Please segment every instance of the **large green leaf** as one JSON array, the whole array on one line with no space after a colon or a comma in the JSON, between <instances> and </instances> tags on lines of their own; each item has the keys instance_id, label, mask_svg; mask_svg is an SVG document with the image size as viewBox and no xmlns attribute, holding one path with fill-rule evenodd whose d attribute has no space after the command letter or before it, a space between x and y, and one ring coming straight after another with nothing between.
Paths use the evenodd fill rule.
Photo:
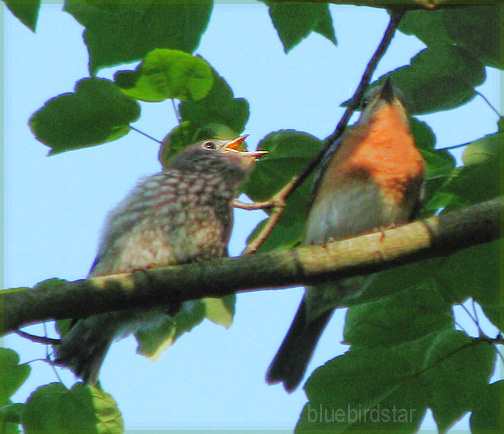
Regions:
<instances>
[{"instance_id":1,"label":"large green leaf","mask_svg":"<svg viewBox=\"0 0 504 434\"><path fill-rule=\"evenodd\" d=\"M410 11L404 16L399 25L398 30L408 35L414 35L424 42L427 46L438 45L444 45L453 43L451 38L445 27L443 17L444 10L420 10L416 11Z\"/></svg>"},{"instance_id":2,"label":"large green leaf","mask_svg":"<svg viewBox=\"0 0 504 434\"><path fill-rule=\"evenodd\" d=\"M501 132L489 135L468 144L463 155L464 166L453 173L449 182L444 185L442 191L453 195L454 199L446 206L446 210L449 210L491 199L501 194L500 191L501 152L504 142L504 133Z\"/></svg>"},{"instance_id":3,"label":"large green leaf","mask_svg":"<svg viewBox=\"0 0 504 434\"><path fill-rule=\"evenodd\" d=\"M410 65L399 68L376 81L372 86L377 86L383 84L386 77L391 77L392 81L406 96L406 102L409 108L410 114L424 114L442 110L448 110L467 103L475 96L474 87L479 86L485 79L484 65L471 52L453 45L435 45L424 50L411 59Z\"/></svg>"},{"instance_id":4,"label":"large green leaf","mask_svg":"<svg viewBox=\"0 0 504 434\"><path fill-rule=\"evenodd\" d=\"M8 399L17 391L27 378L30 372L30 366L25 364L19 365L19 356L15 351L8 349L0 348L0 407L2 407L8 403Z\"/></svg>"},{"instance_id":5,"label":"large green leaf","mask_svg":"<svg viewBox=\"0 0 504 434\"><path fill-rule=\"evenodd\" d=\"M278 3L266 2L269 6L269 12L273 22L284 47L286 53L298 44L313 31L317 32L331 41L336 45L336 39L332 25L332 21L327 4L303 3Z\"/></svg>"},{"instance_id":6,"label":"large green leaf","mask_svg":"<svg viewBox=\"0 0 504 434\"><path fill-rule=\"evenodd\" d=\"M97 419L95 413L90 392L88 388L84 387L82 383L76 384L72 390L66 389L64 385L60 383L54 383L40 387L29 397L22 418L22 424L27 434L40 432L41 430L54 432L61 429L63 433L73 430L80 430L92 433L98 433L96 426Z\"/></svg>"},{"instance_id":7,"label":"large green leaf","mask_svg":"<svg viewBox=\"0 0 504 434\"><path fill-rule=\"evenodd\" d=\"M485 342L471 339L463 333L448 329L442 329L436 333L391 347L382 348L352 347L349 352L336 358L314 372L305 387L309 400L303 411L298 426L298 432L323 429L339 432L351 429L409 433L416 431L426 409L432 408L441 433L466 412L476 407L478 394L485 388L492 370L495 355L493 347Z\"/></svg>"},{"instance_id":8,"label":"large green leaf","mask_svg":"<svg viewBox=\"0 0 504 434\"><path fill-rule=\"evenodd\" d=\"M69 391L62 383L53 383L38 388L29 398L22 416L22 424L27 434L45 432L71 433L80 432L103 434L118 434L123 432L123 423L121 415L113 398L101 389L95 386L86 386L82 383L77 383Z\"/></svg>"},{"instance_id":9,"label":"large green leaf","mask_svg":"<svg viewBox=\"0 0 504 434\"><path fill-rule=\"evenodd\" d=\"M470 338L463 333L450 330L446 330L434 336L423 360L423 374L429 385L430 395L428 402L441 433L445 432L451 425L465 413L472 410L478 403L481 391L485 388L492 373L495 359L495 349L489 343Z\"/></svg>"},{"instance_id":10,"label":"large green leaf","mask_svg":"<svg viewBox=\"0 0 504 434\"><path fill-rule=\"evenodd\" d=\"M180 51L165 49L155 49L149 53L135 71L121 71L115 74L115 80L117 84L125 94L133 98L151 102L162 101L166 99L197 100L204 98L209 92L213 84L213 77L212 70L205 60Z\"/></svg>"},{"instance_id":11,"label":"large green leaf","mask_svg":"<svg viewBox=\"0 0 504 434\"><path fill-rule=\"evenodd\" d=\"M30 125L33 132L40 141L51 148L50 155L66 151L95 145L118 139L130 131L129 124L139 118L140 110L137 102L120 91L113 82L102 79L92 78L80 80L76 86L75 93L65 93L50 100L30 118Z\"/></svg>"},{"instance_id":12,"label":"large green leaf","mask_svg":"<svg viewBox=\"0 0 504 434\"><path fill-rule=\"evenodd\" d=\"M436 283L420 266L413 266L387 273L376 284L388 287L389 294L371 302L364 303L351 307L348 312L345 327L345 342L353 345L371 347L391 347L406 342L415 340L428 335L453 326L453 322L450 304L440 296ZM374 287L370 292L376 294L378 288Z\"/></svg>"},{"instance_id":13,"label":"large green leaf","mask_svg":"<svg viewBox=\"0 0 504 434\"><path fill-rule=\"evenodd\" d=\"M342 432L351 429L361 432L384 430L383 432L414 432L418 427L425 411L428 392L421 377L415 375L418 371L417 358L421 356L420 343L408 343L392 348L379 348L371 349L354 347L346 354L335 359L315 371L305 386L309 401L304 408L297 426L297 432L309 432L313 430L329 430L334 433Z\"/></svg>"},{"instance_id":14,"label":"large green leaf","mask_svg":"<svg viewBox=\"0 0 504 434\"><path fill-rule=\"evenodd\" d=\"M399 30L407 34L413 34L423 41L426 45L430 46L454 43L468 50L485 64L501 68L504 66L500 51L504 41L504 35L500 30L503 24L503 18L498 5L479 4L481 5L466 5L456 8L448 8L435 11L411 11L407 13L400 23Z\"/></svg>"},{"instance_id":15,"label":"large green leaf","mask_svg":"<svg viewBox=\"0 0 504 434\"><path fill-rule=\"evenodd\" d=\"M38 15L41 3L41 0L4 0L7 6L14 15L22 22L33 31L35 31Z\"/></svg>"},{"instance_id":16,"label":"large green leaf","mask_svg":"<svg viewBox=\"0 0 504 434\"><path fill-rule=\"evenodd\" d=\"M504 16L500 11L501 5L482 5L467 6L460 8L447 9L443 11L443 21L446 29L451 38L459 45L469 50L479 58L483 62L488 65L500 68L504 68L504 61L502 60L501 49L504 43L504 34L501 30L504 23Z\"/></svg>"},{"instance_id":17,"label":"large green leaf","mask_svg":"<svg viewBox=\"0 0 504 434\"><path fill-rule=\"evenodd\" d=\"M231 88L222 77L215 73L214 75L213 86L206 97L197 101L185 101L180 104L180 113L182 121L186 121L194 125L201 126L211 124L222 124L227 126L232 130L238 133L242 132L249 117L249 107L247 101L242 98L235 98Z\"/></svg>"},{"instance_id":18,"label":"large green leaf","mask_svg":"<svg viewBox=\"0 0 504 434\"><path fill-rule=\"evenodd\" d=\"M181 149L199 140L217 137L225 139L235 138L242 132L249 117L249 107L247 101L242 98L235 98L231 89L224 79L214 71L213 78L213 86L207 96L197 101L183 101L179 107L181 119L181 124L177 127L165 138L160 156L161 163L165 164Z\"/></svg>"},{"instance_id":19,"label":"large green leaf","mask_svg":"<svg viewBox=\"0 0 504 434\"><path fill-rule=\"evenodd\" d=\"M170 0L147 0L141 1L121 0L106 3L88 0L66 0L65 10L74 16L77 21L86 27L84 38L90 54L90 70L94 75L98 69L105 67L138 60L154 49L159 48L167 48L191 53L197 48L202 34L208 23L213 4L211 0L204 0L185 2Z\"/></svg>"},{"instance_id":20,"label":"large green leaf","mask_svg":"<svg viewBox=\"0 0 504 434\"><path fill-rule=\"evenodd\" d=\"M471 432L474 434L486 434L503 432L504 428L504 412L502 407L503 403L502 398L504 395L503 381L499 381L489 385L481 391L476 408L472 412L470 424L471 426Z\"/></svg>"}]
</instances>

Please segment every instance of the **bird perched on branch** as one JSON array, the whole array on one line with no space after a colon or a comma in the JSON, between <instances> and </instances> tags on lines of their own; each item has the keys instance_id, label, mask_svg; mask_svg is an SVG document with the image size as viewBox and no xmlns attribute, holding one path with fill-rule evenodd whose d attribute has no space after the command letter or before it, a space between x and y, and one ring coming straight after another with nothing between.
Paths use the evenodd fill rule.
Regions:
<instances>
[{"instance_id":1,"label":"bird perched on branch","mask_svg":"<svg viewBox=\"0 0 504 434\"><path fill-rule=\"evenodd\" d=\"M409 128L408 114L400 98L388 78L382 86L371 91L358 122L330 147L323 161L315 182L305 228L304 244L322 244L326 242L354 236L382 228L386 228L413 220L418 214L423 193L425 166L422 156L416 147ZM358 276L337 281L329 281L306 289L305 295L287 335L267 372L267 383L283 383L286 390L291 393L301 381L319 338L336 307L351 298L359 296L370 282L370 276Z\"/></svg>"},{"instance_id":2,"label":"bird perched on branch","mask_svg":"<svg viewBox=\"0 0 504 434\"><path fill-rule=\"evenodd\" d=\"M265 151L247 152L240 149L246 136L233 140L214 139L202 141L185 148L175 156L164 172L145 178L109 214L105 224L98 253L90 272L90 277L204 260L227 255L227 246L232 224L232 203L238 193L238 187L245 181L255 159L266 153ZM142 329L154 327L166 318L167 306L157 308L122 311L97 315L77 321L56 347L56 363L70 368L86 382L96 382L99 370L108 349L114 339Z\"/></svg>"}]
</instances>

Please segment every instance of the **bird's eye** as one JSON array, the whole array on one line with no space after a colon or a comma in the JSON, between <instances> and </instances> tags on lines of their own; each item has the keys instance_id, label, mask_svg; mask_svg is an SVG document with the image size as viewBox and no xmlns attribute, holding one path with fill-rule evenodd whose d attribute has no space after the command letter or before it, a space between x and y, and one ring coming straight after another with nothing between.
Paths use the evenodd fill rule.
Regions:
<instances>
[{"instance_id":1,"label":"bird's eye","mask_svg":"<svg viewBox=\"0 0 504 434\"><path fill-rule=\"evenodd\" d=\"M216 148L216 147L215 143L214 143L210 141L207 141L203 143L203 147L207 149L215 150Z\"/></svg>"}]
</instances>

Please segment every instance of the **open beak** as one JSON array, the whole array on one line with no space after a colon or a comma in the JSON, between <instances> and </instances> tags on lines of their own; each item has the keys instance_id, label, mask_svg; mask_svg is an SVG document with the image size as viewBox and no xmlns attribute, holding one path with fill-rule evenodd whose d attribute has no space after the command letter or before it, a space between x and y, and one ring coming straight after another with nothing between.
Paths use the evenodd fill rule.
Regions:
<instances>
[{"instance_id":1,"label":"open beak","mask_svg":"<svg viewBox=\"0 0 504 434\"><path fill-rule=\"evenodd\" d=\"M250 151L250 152L242 149L242 145L248 136L248 134L241 136L225 145L224 151L229 152L235 152L241 157L246 157L255 159L268 153L269 152L264 150Z\"/></svg>"}]
</instances>

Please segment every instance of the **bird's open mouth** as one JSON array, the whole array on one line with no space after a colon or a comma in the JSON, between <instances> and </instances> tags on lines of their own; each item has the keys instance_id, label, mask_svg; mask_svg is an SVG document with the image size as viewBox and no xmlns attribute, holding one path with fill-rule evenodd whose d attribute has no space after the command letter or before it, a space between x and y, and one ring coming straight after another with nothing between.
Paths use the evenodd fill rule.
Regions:
<instances>
[{"instance_id":1,"label":"bird's open mouth","mask_svg":"<svg viewBox=\"0 0 504 434\"><path fill-rule=\"evenodd\" d=\"M240 157L258 158L261 156L265 155L269 152L264 150L248 151L241 148L245 140L248 136L248 134L245 135L241 136L231 142L225 146L225 151L230 152L238 152Z\"/></svg>"}]
</instances>

